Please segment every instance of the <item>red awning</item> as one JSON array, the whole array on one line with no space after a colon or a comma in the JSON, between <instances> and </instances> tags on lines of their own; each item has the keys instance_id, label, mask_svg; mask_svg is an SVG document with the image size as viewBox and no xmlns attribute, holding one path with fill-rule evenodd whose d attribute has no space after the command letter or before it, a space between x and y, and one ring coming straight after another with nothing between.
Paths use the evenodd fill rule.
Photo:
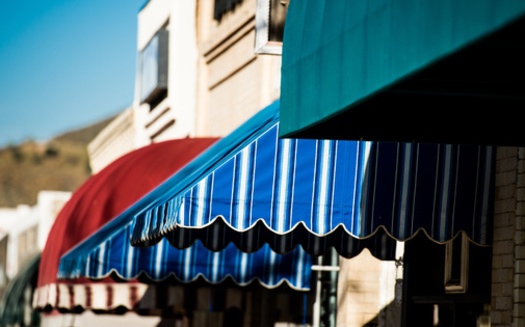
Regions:
<instances>
[{"instance_id":1,"label":"red awning","mask_svg":"<svg viewBox=\"0 0 525 327\"><path fill-rule=\"evenodd\" d=\"M40 309L54 309L69 310L79 306L85 309L109 309L116 306L133 307L145 291L145 286L134 282L122 284L126 290L118 294L130 294L129 299L122 299L114 296L115 285L96 283L83 279L75 281L57 281L57 274L60 257L129 207L179 170L217 140L217 138L187 138L153 144L126 154L86 181L72 196L58 215L52 228L42 255L37 287L33 303L34 307ZM105 299L104 305L97 305L87 297L99 297ZM105 294L93 295L100 290Z\"/></svg>"}]
</instances>

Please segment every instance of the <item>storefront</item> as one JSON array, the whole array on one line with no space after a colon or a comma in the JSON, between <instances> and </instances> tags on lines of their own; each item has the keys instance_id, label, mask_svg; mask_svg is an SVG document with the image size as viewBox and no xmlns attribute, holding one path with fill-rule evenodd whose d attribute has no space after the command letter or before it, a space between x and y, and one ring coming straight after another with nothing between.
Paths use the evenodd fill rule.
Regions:
<instances>
[{"instance_id":1,"label":"storefront","mask_svg":"<svg viewBox=\"0 0 525 327\"><path fill-rule=\"evenodd\" d=\"M522 232L519 189L524 186L521 181L522 149L515 147L525 145L520 114L525 104L523 76L525 72L524 49L525 3L518 1L432 1L389 0L381 1L291 1L288 9L284 39L281 96L281 137L318 138L405 142L414 146L424 143L461 145L468 144L498 145L494 149L498 159L493 174L495 181L493 191L498 196L482 201L494 208L494 240L486 243L493 246L493 251L473 245L457 256L458 264L471 272L465 274L471 282L468 290L445 294L448 265L427 260L429 252L440 258L452 248L450 240L444 248L416 239L405 244L407 306L404 313L404 325L472 325L474 313L480 318L479 324L485 325L489 317L496 326L522 323L524 306L520 301L523 290L518 281L522 273L520 251L523 242L518 237ZM469 324L459 318L469 316Z\"/></svg>"},{"instance_id":2,"label":"storefront","mask_svg":"<svg viewBox=\"0 0 525 327\"><path fill-rule=\"evenodd\" d=\"M61 268L65 272L78 263L77 271L81 271L87 262L96 257L112 243L111 236L118 232L129 233L133 251L143 251L160 246L181 249L192 247L196 241L215 251L220 251L233 245L250 254L269 245L276 254L286 254L301 247L308 253L319 256L334 248L344 257L352 258L366 248L375 256L384 260L394 260L398 241L404 241L408 254L420 248L416 240L422 238L444 251L435 264L442 268L448 265L451 269L449 289L467 293L462 277L467 271L461 267L461 258L469 248L485 248L492 243L492 221L494 154L491 146L462 145L406 144L358 141L279 139L279 101L263 110L190 163L130 208L129 213L111 222L63 258ZM404 293L418 305L418 294ZM445 294L445 279L439 283ZM410 255L406 264L410 268ZM419 269L416 263L412 271Z\"/></svg>"}]
</instances>

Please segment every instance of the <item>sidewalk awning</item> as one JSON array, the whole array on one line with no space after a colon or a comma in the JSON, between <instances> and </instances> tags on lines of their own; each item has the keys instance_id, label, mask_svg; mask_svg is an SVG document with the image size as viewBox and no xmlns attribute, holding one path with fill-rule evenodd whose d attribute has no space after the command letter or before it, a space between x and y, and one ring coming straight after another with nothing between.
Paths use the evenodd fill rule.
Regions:
<instances>
[{"instance_id":1,"label":"sidewalk awning","mask_svg":"<svg viewBox=\"0 0 525 327\"><path fill-rule=\"evenodd\" d=\"M152 245L166 237L175 248L186 248L199 238L207 247L217 250L232 242L243 251L254 251L267 242L277 253L286 253L299 244L310 254L322 254L330 247L335 247L341 255L348 257L358 254L364 246L379 258L392 257L395 246L394 239L407 240L420 231L425 231L434 241L445 242L463 231L475 243L490 244L493 168L494 149L486 146L446 145L298 139L279 139L279 105L277 101L260 112L234 132L217 143L154 191L159 196L149 203L142 202L143 210L135 217L132 243L136 245Z\"/></svg>"},{"instance_id":2,"label":"sidewalk awning","mask_svg":"<svg viewBox=\"0 0 525 327\"><path fill-rule=\"evenodd\" d=\"M322 138L383 141L525 145L525 137L521 131L520 113L525 106L525 60L525 40L523 33L525 26L525 2L520 0L385 0L381 1L361 0L304 0L290 2L287 14L283 45L281 96L281 136L301 138ZM505 126L505 132L501 132L501 126Z\"/></svg>"},{"instance_id":3,"label":"sidewalk awning","mask_svg":"<svg viewBox=\"0 0 525 327\"><path fill-rule=\"evenodd\" d=\"M24 265L13 279L8 283L0 301L0 326L33 326L39 324L39 318L38 313L33 312L31 305L31 295L35 289L41 255L38 254Z\"/></svg>"},{"instance_id":4,"label":"sidewalk awning","mask_svg":"<svg viewBox=\"0 0 525 327\"><path fill-rule=\"evenodd\" d=\"M284 255L277 254L270 249L268 245L253 253L244 253L240 251L232 244L218 252L213 252L204 247L199 241L183 251L170 246L167 240L162 240L154 246L145 248L134 248L129 244L131 224L122 228L110 237L107 236L107 230L103 230L90 237L99 239L100 245L94 248L85 247L82 243L62 258L59 270L59 278L66 279L85 277L96 279L111 277L115 280L139 280L145 283L153 283L161 281L171 281L175 283L190 283L202 279L209 284L220 284L229 278L239 286L246 286L256 281L267 288L275 288L285 283L291 288L300 291L308 291L310 287L310 279L312 263L312 258L299 247Z\"/></svg>"},{"instance_id":5,"label":"sidewalk awning","mask_svg":"<svg viewBox=\"0 0 525 327\"><path fill-rule=\"evenodd\" d=\"M192 139L188 138L153 144L134 151L123 156L86 181L73 195L61 210L52 227L42 255L38 280L38 287L35 293L33 304L36 308L48 310L52 309L67 310L87 309L106 310L122 307L130 309L138 302L146 290L146 286L134 281L117 285L111 280L98 283L93 283L86 279L71 281L58 281L57 276L60 257L69 250L120 214L180 169L217 140L216 138L202 138Z\"/></svg>"},{"instance_id":6,"label":"sidewalk awning","mask_svg":"<svg viewBox=\"0 0 525 327\"><path fill-rule=\"evenodd\" d=\"M187 283L202 278L209 283L216 284L230 278L237 284L243 286L256 280L269 289L285 283L293 289L305 291L309 289L312 258L299 247L284 255L276 254L267 246L254 253L247 254L241 252L232 245L217 253L210 251L199 242L191 244L187 250L178 250L170 246L167 241L163 241L150 248L135 248L130 245L131 225L133 218L145 205L165 194L161 185L124 209L113 219L63 254L58 273L59 279L71 279L82 278L133 281L139 280L146 283L153 283L170 279L178 282ZM111 206L113 198L137 188L144 188L141 178L150 178L161 170L161 166L175 167L183 160L173 153L171 158L160 157L148 152L147 157L154 161L151 165L143 166L130 163L133 167L127 173L129 185L101 183L101 188L113 196L105 200L105 206ZM178 148L173 150L183 156L188 149ZM162 151L169 152L173 149L165 147ZM173 176L185 172L180 171ZM116 169L119 173L123 170ZM90 216L85 214L86 219Z\"/></svg>"}]
</instances>

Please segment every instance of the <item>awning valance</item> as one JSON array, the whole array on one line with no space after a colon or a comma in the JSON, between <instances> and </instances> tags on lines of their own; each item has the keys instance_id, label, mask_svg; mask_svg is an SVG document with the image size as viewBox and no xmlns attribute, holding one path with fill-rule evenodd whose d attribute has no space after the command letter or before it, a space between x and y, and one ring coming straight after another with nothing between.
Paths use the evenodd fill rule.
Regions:
<instances>
[{"instance_id":1,"label":"awning valance","mask_svg":"<svg viewBox=\"0 0 525 327\"><path fill-rule=\"evenodd\" d=\"M522 77L525 73L525 39L522 34L525 27L525 2L520 0L381 0L304 0L289 2L283 44L281 98L281 136L301 138L366 140L389 141L525 145L525 138L521 132L519 116L525 105L525 83ZM501 126L505 126L505 133L500 132Z\"/></svg>"},{"instance_id":2,"label":"awning valance","mask_svg":"<svg viewBox=\"0 0 525 327\"><path fill-rule=\"evenodd\" d=\"M154 246L145 248L134 248L129 244L131 226L127 225L108 238L104 230L90 237L100 238L100 245L92 249L84 248L81 244L63 257L60 264L58 278L70 278L86 277L94 279L99 279L109 277L120 280L139 280L146 283L170 280L182 283L190 283L202 278L209 284L218 284L229 278L238 285L245 286L257 280L267 288L275 288L286 282L292 289L305 291L309 290L312 258L299 247L284 255L275 254L267 245L253 253L244 253L240 251L232 244L218 252L213 252L207 249L198 241L187 249L179 250L169 245L168 240L162 240Z\"/></svg>"},{"instance_id":3,"label":"awning valance","mask_svg":"<svg viewBox=\"0 0 525 327\"><path fill-rule=\"evenodd\" d=\"M334 247L343 255L349 257L358 254L365 246L380 258L391 257L395 244L394 239L407 240L421 229L436 241L445 242L463 231L476 243L490 244L493 162L494 153L492 147L404 143L378 143L374 142L296 139L279 139L278 101L260 112L239 129L219 142L172 178L163 183L159 197L145 207L136 217L132 240L134 245L152 245L166 237L174 247L185 248L199 238L207 247L217 250L232 242L243 251L254 251L267 242L277 253L285 253L299 244L311 254L322 254L329 247ZM200 164L186 171L195 161ZM215 153L229 153L216 157Z\"/></svg>"},{"instance_id":4,"label":"awning valance","mask_svg":"<svg viewBox=\"0 0 525 327\"><path fill-rule=\"evenodd\" d=\"M42 311L51 311L56 309L61 312L81 312L85 310L90 310L104 312L133 310L137 307L147 290L148 285L137 282L121 283L117 283L111 280L107 280L99 283L93 283L85 279L80 282L74 283L68 283L63 281L47 284L39 288L33 299L33 307L38 308Z\"/></svg>"},{"instance_id":5,"label":"awning valance","mask_svg":"<svg viewBox=\"0 0 525 327\"><path fill-rule=\"evenodd\" d=\"M114 286L123 292L118 294L134 294L123 299L113 299L112 287L90 287L90 281L86 279L71 281L57 281L57 275L60 257L84 239L125 211L134 203L142 198L216 141L218 138L188 138L152 144L122 156L85 182L81 187L74 192L71 198L64 206L57 217L52 227L43 252L38 277L38 286L34 298L34 306L39 309L49 309L56 308L68 310L81 306L85 309L99 309L110 308L114 305L130 308L139 300L146 288L135 282L131 282L124 286ZM84 290L109 290L100 294L92 294L97 300L87 300L93 297L86 298Z\"/></svg>"}]
</instances>

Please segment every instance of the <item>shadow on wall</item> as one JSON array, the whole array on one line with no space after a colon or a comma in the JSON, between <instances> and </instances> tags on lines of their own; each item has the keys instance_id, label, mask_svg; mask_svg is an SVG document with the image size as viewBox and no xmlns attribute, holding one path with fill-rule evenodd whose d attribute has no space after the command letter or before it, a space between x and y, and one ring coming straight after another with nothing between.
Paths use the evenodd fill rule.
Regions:
<instances>
[{"instance_id":1,"label":"shadow on wall","mask_svg":"<svg viewBox=\"0 0 525 327\"><path fill-rule=\"evenodd\" d=\"M444 327L451 327L455 326L468 327L487 327L491 326L490 319L490 308L486 306L480 306L476 303L445 303L437 304L427 303L425 309L417 313L426 312L428 319L420 320L415 324L412 322L403 323L402 312L402 306L393 302L386 307L382 309L378 315L362 326L365 327L387 327L410 326L415 326Z\"/></svg>"},{"instance_id":2,"label":"shadow on wall","mask_svg":"<svg viewBox=\"0 0 525 327\"><path fill-rule=\"evenodd\" d=\"M139 315L154 315L162 318L155 327L186 327L197 326L220 327L259 327L276 326L280 323L284 326L303 326L303 321L310 323L312 319L312 309L315 295L313 291L303 292L293 290L284 284L274 289L267 289L256 281L246 286L239 286L229 278L216 285L207 283L204 279L198 279L192 283L186 284L176 282L155 284L150 286L141 301L135 309Z\"/></svg>"},{"instance_id":3,"label":"shadow on wall","mask_svg":"<svg viewBox=\"0 0 525 327\"><path fill-rule=\"evenodd\" d=\"M401 326L402 318L402 306L400 303L393 301L388 305L381 310L380 310L379 314L362 326L365 327L396 327Z\"/></svg>"}]
</instances>

